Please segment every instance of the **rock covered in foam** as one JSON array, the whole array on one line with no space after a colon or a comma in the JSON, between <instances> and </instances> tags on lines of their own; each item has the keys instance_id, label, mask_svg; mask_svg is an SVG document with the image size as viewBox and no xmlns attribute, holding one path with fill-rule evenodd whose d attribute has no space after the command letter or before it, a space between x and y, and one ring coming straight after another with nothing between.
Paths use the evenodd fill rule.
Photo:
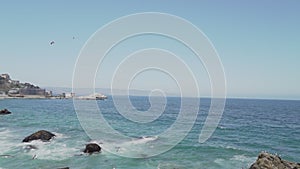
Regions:
<instances>
[{"instance_id":1,"label":"rock covered in foam","mask_svg":"<svg viewBox=\"0 0 300 169\"><path fill-rule=\"evenodd\" d=\"M253 163L249 169L300 169L300 165L299 163L295 163L284 160L282 160L279 156L271 154L265 152L261 152L263 153L260 153L255 163Z\"/></svg>"},{"instance_id":2,"label":"rock covered in foam","mask_svg":"<svg viewBox=\"0 0 300 169\"><path fill-rule=\"evenodd\" d=\"M24 141L22 142L29 142L33 140L37 140L48 141L55 136L54 134L48 131L44 130L40 130L40 131L34 133L29 136L28 136L22 140Z\"/></svg>"}]
</instances>

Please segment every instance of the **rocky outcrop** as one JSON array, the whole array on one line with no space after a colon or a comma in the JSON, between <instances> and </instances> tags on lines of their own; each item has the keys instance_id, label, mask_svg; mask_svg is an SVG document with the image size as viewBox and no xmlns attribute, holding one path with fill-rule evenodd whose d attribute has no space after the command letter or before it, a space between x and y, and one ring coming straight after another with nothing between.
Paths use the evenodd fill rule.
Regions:
<instances>
[{"instance_id":1,"label":"rocky outcrop","mask_svg":"<svg viewBox=\"0 0 300 169\"><path fill-rule=\"evenodd\" d=\"M279 156L271 154L265 152L261 152L263 153L260 153L255 163L251 165L252 166L248 169L300 169L300 165L299 163L295 163L284 160L282 160Z\"/></svg>"},{"instance_id":2,"label":"rocky outcrop","mask_svg":"<svg viewBox=\"0 0 300 169\"><path fill-rule=\"evenodd\" d=\"M85 150L82 152L92 154L93 153L102 151L101 150L101 148L98 144L92 143L88 144L87 143Z\"/></svg>"},{"instance_id":3,"label":"rocky outcrop","mask_svg":"<svg viewBox=\"0 0 300 169\"><path fill-rule=\"evenodd\" d=\"M11 112L6 109L2 109L4 110L0 110L0 115L4 115L11 114Z\"/></svg>"},{"instance_id":4,"label":"rocky outcrop","mask_svg":"<svg viewBox=\"0 0 300 169\"><path fill-rule=\"evenodd\" d=\"M28 136L22 140L24 141L22 142L29 142L33 140L37 140L48 141L55 136L54 134L48 131L44 130L40 130L40 131L34 133L29 136Z\"/></svg>"},{"instance_id":5,"label":"rocky outcrop","mask_svg":"<svg viewBox=\"0 0 300 169\"><path fill-rule=\"evenodd\" d=\"M46 95L46 90L44 89L42 89L38 86L36 86L30 83L22 83L18 81L20 80L13 80L11 79L9 74L0 74L0 91L1 93L10 97L23 97L26 95L47 96Z\"/></svg>"}]
</instances>

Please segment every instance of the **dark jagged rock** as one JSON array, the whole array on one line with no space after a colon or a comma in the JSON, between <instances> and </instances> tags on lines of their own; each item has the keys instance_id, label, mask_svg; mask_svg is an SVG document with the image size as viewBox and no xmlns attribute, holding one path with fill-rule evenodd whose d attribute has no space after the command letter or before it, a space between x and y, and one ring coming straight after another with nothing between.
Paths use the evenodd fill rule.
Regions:
<instances>
[{"instance_id":1,"label":"dark jagged rock","mask_svg":"<svg viewBox=\"0 0 300 169\"><path fill-rule=\"evenodd\" d=\"M30 135L23 139L23 142L29 142L33 140L37 140L48 141L55 136L55 135L50 132L49 132L45 130L41 130L37 132Z\"/></svg>"},{"instance_id":2,"label":"dark jagged rock","mask_svg":"<svg viewBox=\"0 0 300 169\"><path fill-rule=\"evenodd\" d=\"M69 167L63 167L61 168L57 168L60 169L69 169Z\"/></svg>"},{"instance_id":3,"label":"dark jagged rock","mask_svg":"<svg viewBox=\"0 0 300 169\"><path fill-rule=\"evenodd\" d=\"M253 163L249 169L300 169L300 165L299 163L295 163L284 160L282 160L279 156L263 152L261 153L260 153L255 163Z\"/></svg>"},{"instance_id":4,"label":"dark jagged rock","mask_svg":"<svg viewBox=\"0 0 300 169\"><path fill-rule=\"evenodd\" d=\"M92 154L93 153L102 151L101 150L101 148L98 144L92 143L88 144L87 143L85 150L82 152Z\"/></svg>"},{"instance_id":5,"label":"dark jagged rock","mask_svg":"<svg viewBox=\"0 0 300 169\"><path fill-rule=\"evenodd\" d=\"M11 112L6 109L2 109L4 110L0 110L0 115L4 115L11 114Z\"/></svg>"}]
</instances>

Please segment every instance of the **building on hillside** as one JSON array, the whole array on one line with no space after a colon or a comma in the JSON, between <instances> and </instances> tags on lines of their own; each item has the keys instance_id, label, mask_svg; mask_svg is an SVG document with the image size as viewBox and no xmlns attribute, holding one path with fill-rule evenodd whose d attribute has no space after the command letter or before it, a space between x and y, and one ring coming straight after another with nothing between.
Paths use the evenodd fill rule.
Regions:
<instances>
[{"instance_id":1,"label":"building on hillside","mask_svg":"<svg viewBox=\"0 0 300 169\"><path fill-rule=\"evenodd\" d=\"M45 96L48 97L52 97L53 96L52 91L46 91Z\"/></svg>"},{"instance_id":2,"label":"building on hillside","mask_svg":"<svg viewBox=\"0 0 300 169\"><path fill-rule=\"evenodd\" d=\"M0 77L7 80L10 80L10 78L9 74L1 74Z\"/></svg>"},{"instance_id":3,"label":"building on hillside","mask_svg":"<svg viewBox=\"0 0 300 169\"><path fill-rule=\"evenodd\" d=\"M46 96L46 91L45 89L35 88L30 88L26 87L28 88L23 88L19 90L19 94L24 95L35 95Z\"/></svg>"},{"instance_id":4,"label":"building on hillside","mask_svg":"<svg viewBox=\"0 0 300 169\"><path fill-rule=\"evenodd\" d=\"M65 98L74 98L75 97L75 93L65 93Z\"/></svg>"},{"instance_id":5,"label":"building on hillside","mask_svg":"<svg viewBox=\"0 0 300 169\"><path fill-rule=\"evenodd\" d=\"M19 94L19 89L17 88L13 88L9 90L8 93L8 94L12 95L10 94Z\"/></svg>"},{"instance_id":6,"label":"building on hillside","mask_svg":"<svg viewBox=\"0 0 300 169\"><path fill-rule=\"evenodd\" d=\"M19 85L21 83L17 80L11 80L10 82L14 85Z\"/></svg>"},{"instance_id":7,"label":"building on hillside","mask_svg":"<svg viewBox=\"0 0 300 169\"><path fill-rule=\"evenodd\" d=\"M6 92L4 91L0 91L0 97L7 97Z\"/></svg>"}]
</instances>

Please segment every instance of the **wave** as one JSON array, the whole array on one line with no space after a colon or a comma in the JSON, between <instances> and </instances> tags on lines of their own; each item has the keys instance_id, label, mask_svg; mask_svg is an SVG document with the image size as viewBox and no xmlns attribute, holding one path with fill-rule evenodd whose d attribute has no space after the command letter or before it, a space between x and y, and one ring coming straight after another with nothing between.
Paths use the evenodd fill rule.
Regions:
<instances>
[{"instance_id":1,"label":"wave","mask_svg":"<svg viewBox=\"0 0 300 169\"><path fill-rule=\"evenodd\" d=\"M121 141L102 142L102 140L95 140L90 142L100 144L104 151L107 151L111 153L116 153L122 156L127 156L129 152L133 152L134 154L142 151L141 148L145 146L146 148L148 144L159 139L159 137L157 136L142 136L140 137L131 139L131 140L120 142ZM146 157L148 155L146 154L136 154L136 156Z\"/></svg>"},{"instance_id":2,"label":"wave","mask_svg":"<svg viewBox=\"0 0 300 169\"><path fill-rule=\"evenodd\" d=\"M221 125L217 126L218 129L223 129L221 130L226 129L228 128L224 126L219 126Z\"/></svg>"},{"instance_id":3,"label":"wave","mask_svg":"<svg viewBox=\"0 0 300 169\"><path fill-rule=\"evenodd\" d=\"M219 148L224 149L235 150L242 151L242 149L234 146L232 145L218 144L208 144L208 147L216 148L219 149Z\"/></svg>"},{"instance_id":4,"label":"wave","mask_svg":"<svg viewBox=\"0 0 300 169\"><path fill-rule=\"evenodd\" d=\"M250 157L243 155L235 155L231 158L229 159L232 160L244 162L252 162L256 160L256 157Z\"/></svg>"},{"instance_id":5,"label":"wave","mask_svg":"<svg viewBox=\"0 0 300 169\"><path fill-rule=\"evenodd\" d=\"M243 154L239 154L241 155L234 155L228 159L223 158L219 158L213 161L217 164L224 167L225 168L249 168L252 163L256 160L256 157L250 157Z\"/></svg>"},{"instance_id":6,"label":"wave","mask_svg":"<svg viewBox=\"0 0 300 169\"><path fill-rule=\"evenodd\" d=\"M30 141L30 146L32 146L35 148L30 148L29 152L28 149L28 145L23 146L24 149L23 149L25 153L27 153L32 156L33 159L39 158L38 159L57 160L63 160L72 157L78 151L77 149L72 147L68 147L68 145L64 143L55 142L55 141L48 142L36 141L32 141L31 143Z\"/></svg>"},{"instance_id":7,"label":"wave","mask_svg":"<svg viewBox=\"0 0 300 169\"><path fill-rule=\"evenodd\" d=\"M1 128L0 131L0 136L1 134L0 141L0 148L1 150L0 155L4 155L1 157L4 157L17 146L16 145L14 142L14 137L15 137L13 133L9 129L3 128Z\"/></svg>"},{"instance_id":8,"label":"wave","mask_svg":"<svg viewBox=\"0 0 300 169\"><path fill-rule=\"evenodd\" d=\"M137 139L135 139L133 140L128 142L128 143L137 144L144 144L148 142L154 141L158 139L158 136L143 136Z\"/></svg>"},{"instance_id":9,"label":"wave","mask_svg":"<svg viewBox=\"0 0 300 169\"><path fill-rule=\"evenodd\" d=\"M64 134L55 132L51 132L56 135L54 136L59 139L66 138L70 138L70 137Z\"/></svg>"},{"instance_id":10,"label":"wave","mask_svg":"<svg viewBox=\"0 0 300 169\"><path fill-rule=\"evenodd\" d=\"M59 133L53 133L57 136L48 142L44 142L40 140L36 140L29 142L25 143L21 143L22 149L24 153L26 153L32 157L32 159L38 159L57 160L63 160L69 158L73 156L80 151L80 150L75 147L74 144L71 144L65 139L70 137L63 134Z\"/></svg>"},{"instance_id":11,"label":"wave","mask_svg":"<svg viewBox=\"0 0 300 169\"><path fill-rule=\"evenodd\" d=\"M171 163L159 163L159 166L158 164L157 169L176 169L174 168L179 169L183 169L187 167L185 167L177 164Z\"/></svg>"}]
</instances>

